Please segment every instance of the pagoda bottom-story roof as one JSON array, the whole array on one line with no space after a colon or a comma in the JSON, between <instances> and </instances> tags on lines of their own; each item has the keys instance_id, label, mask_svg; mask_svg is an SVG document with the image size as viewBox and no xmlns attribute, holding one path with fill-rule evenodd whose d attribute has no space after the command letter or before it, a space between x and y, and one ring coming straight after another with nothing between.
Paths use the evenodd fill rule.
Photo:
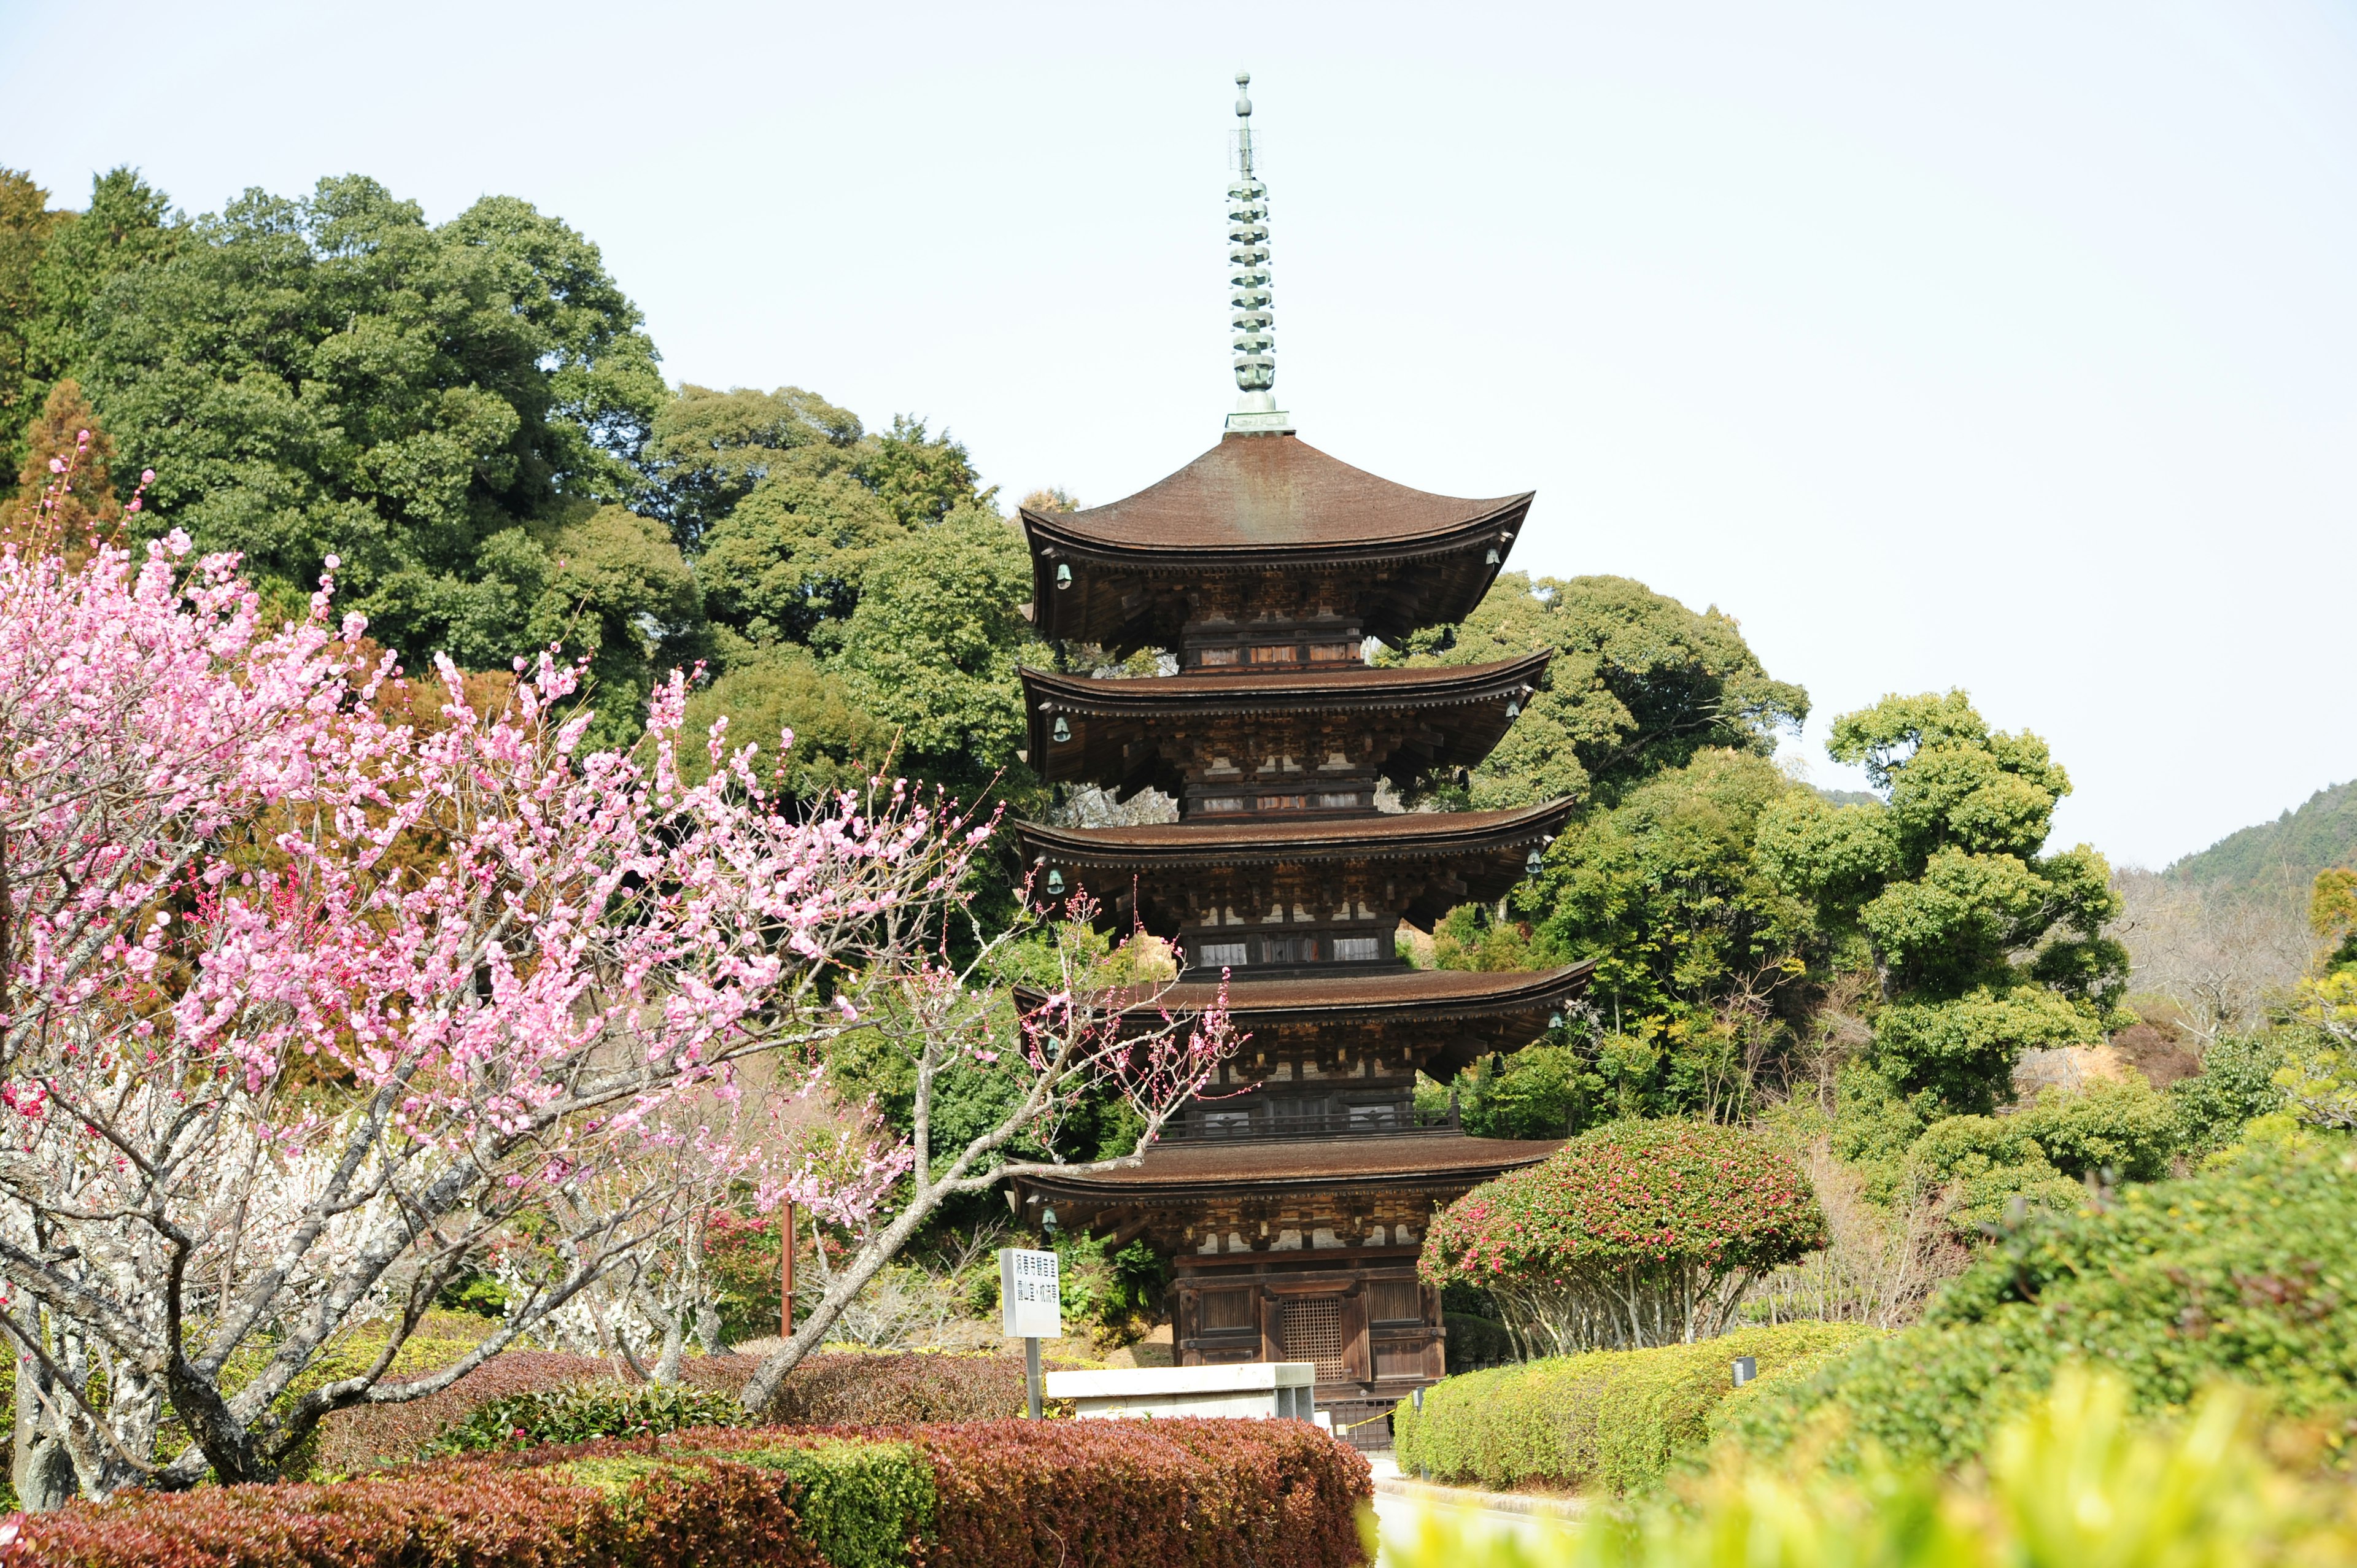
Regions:
<instances>
[{"instance_id":1,"label":"pagoda bottom-story roof","mask_svg":"<svg viewBox=\"0 0 2357 1568\"><path fill-rule=\"evenodd\" d=\"M1177 1201L1201 1196L1234 1196L1242 1189L1267 1187L1299 1191L1328 1187L1413 1186L1426 1182L1468 1186L1542 1161L1560 1148L1563 1141L1489 1139L1453 1133L1312 1140L1197 1140L1157 1144L1135 1165L1089 1174L1033 1173L1018 1178L1022 1187L1052 1199L1139 1202Z\"/></svg>"}]
</instances>

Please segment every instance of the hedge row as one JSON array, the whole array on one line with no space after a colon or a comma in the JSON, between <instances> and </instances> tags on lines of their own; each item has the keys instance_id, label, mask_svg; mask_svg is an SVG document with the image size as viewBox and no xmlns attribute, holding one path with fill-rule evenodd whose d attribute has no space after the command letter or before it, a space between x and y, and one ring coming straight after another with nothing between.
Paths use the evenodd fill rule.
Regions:
<instances>
[{"instance_id":1,"label":"hedge row","mask_svg":"<svg viewBox=\"0 0 2357 1568\"><path fill-rule=\"evenodd\" d=\"M1764 1378L1795 1366L1814 1366L1874 1333L1853 1325L1799 1323L1742 1329L1699 1343L1552 1358L1447 1379L1426 1391L1422 1412L1404 1402L1394 1413L1395 1452L1404 1471L1427 1471L1436 1478L1507 1488L1527 1482L1633 1492L1656 1487L1679 1457L1706 1444L1714 1408L1732 1391L1732 1359L1749 1355Z\"/></svg>"},{"instance_id":2,"label":"hedge row","mask_svg":"<svg viewBox=\"0 0 2357 1568\"><path fill-rule=\"evenodd\" d=\"M2032 1216L1937 1296L1921 1325L1834 1360L1815 1374L1722 1412L1717 1428L1749 1450L1772 1455L1821 1426L1812 1449L1837 1468L1855 1467L1871 1446L1902 1463L1952 1464L1982 1453L2005 1419L2035 1404L2064 1365L2079 1359L2124 1377L2137 1412L2182 1410L2206 1384L2225 1380L2260 1388L2282 1416L2341 1418L2357 1411L2357 1152L2335 1139L2311 1147L2255 1147L2228 1166L2182 1180L2126 1188L2107 1207L2059 1216Z\"/></svg>"},{"instance_id":3,"label":"hedge row","mask_svg":"<svg viewBox=\"0 0 2357 1568\"><path fill-rule=\"evenodd\" d=\"M1026 1404L1025 1369L1019 1358L918 1353L877 1354L849 1352L813 1354L794 1369L761 1417L770 1424L803 1426L903 1424L1003 1420L1022 1414ZM413 1461L451 1434L461 1433L490 1412L525 1398L595 1390L620 1396L634 1385L618 1383L608 1361L557 1353L511 1350L444 1390L408 1403L363 1406L333 1414L323 1423L310 1474L320 1478L354 1475ZM682 1365L682 1382L707 1394L735 1398L759 1365L749 1355L686 1359ZM548 1430L533 1422L534 1437L556 1440L588 1434Z\"/></svg>"},{"instance_id":4,"label":"hedge row","mask_svg":"<svg viewBox=\"0 0 2357 1568\"><path fill-rule=\"evenodd\" d=\"M132 1494L104 1507L83 1504L16 1521L19 1534L0 1552L8 1568L653 1568L726 1563L732 1568L1358 1568L1366 1562L1355 1519L1372 1496L1367 1464L1345 1445L1301 1422L1175 1420L1149 1422L1017 1422L859 1429L716 1429L440 1462L395 1475L336 1484L206 1488L177 1495Z\"/></svg>"}]
</instances>

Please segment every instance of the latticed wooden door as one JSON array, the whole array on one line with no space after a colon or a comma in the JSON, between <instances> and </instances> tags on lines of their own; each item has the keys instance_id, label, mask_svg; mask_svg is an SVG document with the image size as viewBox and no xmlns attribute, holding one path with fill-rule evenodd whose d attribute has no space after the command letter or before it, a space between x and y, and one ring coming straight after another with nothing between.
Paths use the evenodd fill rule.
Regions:
<instances>
[{"instance_id":1,"label":"latticed wooden door","mask_svg":"<svg viewBox=\"0 0 2357 1568\"><path fill-rule=\"evenodd\" d=\"M1342 1303L1340 1296L1332 1295L1287 1296L1280 1305L1280 1329L1283 1360L1313 1362L1319 1381L1339 1380L1346 1375Z\"/></svg>"}]
</instances>

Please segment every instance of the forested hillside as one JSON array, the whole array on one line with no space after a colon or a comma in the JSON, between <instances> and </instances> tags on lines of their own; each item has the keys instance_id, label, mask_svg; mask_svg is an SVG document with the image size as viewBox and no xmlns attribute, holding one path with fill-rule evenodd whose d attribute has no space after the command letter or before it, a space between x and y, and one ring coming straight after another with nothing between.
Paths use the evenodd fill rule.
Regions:
<instances>
[{"instance_id":1,"label":"forested hillside","mask_svg":"<svg viewBox=\"0 0 2357 1568\"><path fill-rule=\"evenodd\" d=\"M2168 868L2168 875L2186 881L2241 891L2276 892L2285 889L2303 903L2318 872L2357 864L2357 779L2322 789L2297 809L2285 811L2277 820L2237 831L2206 849L2180 858Z\"/></svg>"}]
</instances>

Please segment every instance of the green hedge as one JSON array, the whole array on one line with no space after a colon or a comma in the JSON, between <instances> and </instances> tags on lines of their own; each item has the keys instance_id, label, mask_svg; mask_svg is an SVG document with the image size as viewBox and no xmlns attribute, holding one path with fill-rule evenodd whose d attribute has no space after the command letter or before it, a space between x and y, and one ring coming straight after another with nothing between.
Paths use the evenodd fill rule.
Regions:
<instances>
[{"instance_id":1,"label":"green hedge","mask_svg":"<svg viewBox=\"0 0 2357 1568\"><path fill-rule=\"evenodd\" d=\"M2124 1377L2138 1412L2184 1408L2206 1384L2223 1378L2261 1387L2282 1414L2302 1417L2357 1407L2357 1155L2339 1139L2303 1148L2260 1147L2196 1177L2124 1189L2108 1208L2031 1218L1940 1294L1918 1326L1857 1349L1810 1377L1723 1411L1717 1431L1761 1454L1785 1450L1817 1423L1827 1463L1855 1468L1871 1444L1901 1463L1951 1464L1980 1454L2003 1419L2035 1403L2064 1363L2079 1359Z\"/></svg>"},{"instance_id":2,"label":"green hedge","mask_svg":"<svg viewBox=\"0 0 2357 1568\"><path fill-rule=\"evenodd\" d=\"M1744 1329L1694 1344L1553 1358L1447 1379L1426 1391L1421 1413L1404 1402L1394 1414L1395 1451L1403 1470L1502 1488L1531 1481L1631 1492L1656 1486L1679 1456L1706 1442L1711 1411L1732 1392L1731 1360L1741 1355L1754 1358L1763 1377L1795 1365L1813 1365L1875 1333L1853 1325L1799 1323Z\"/></svg>"},{"instance_id":3,"label":"green hedge","mask_svg":"<svg viewBox=\"0 0 2357 1568\"><path fill-rule=\"evenodd\" d=\"M104 1507L83 1504L16 1520L18 1536L3 1549L7 1568L891 1568L921 1563L935 1568L1364 1568L1356 1518L1372 1496L1366 1461L1303 1422L1173 1420L1148 1422L1016 1422L866 1429L716 1429L452 1459L347 1483L212 1487L169 1495L131 1493Z\"/></svg>"}]
</instances>

